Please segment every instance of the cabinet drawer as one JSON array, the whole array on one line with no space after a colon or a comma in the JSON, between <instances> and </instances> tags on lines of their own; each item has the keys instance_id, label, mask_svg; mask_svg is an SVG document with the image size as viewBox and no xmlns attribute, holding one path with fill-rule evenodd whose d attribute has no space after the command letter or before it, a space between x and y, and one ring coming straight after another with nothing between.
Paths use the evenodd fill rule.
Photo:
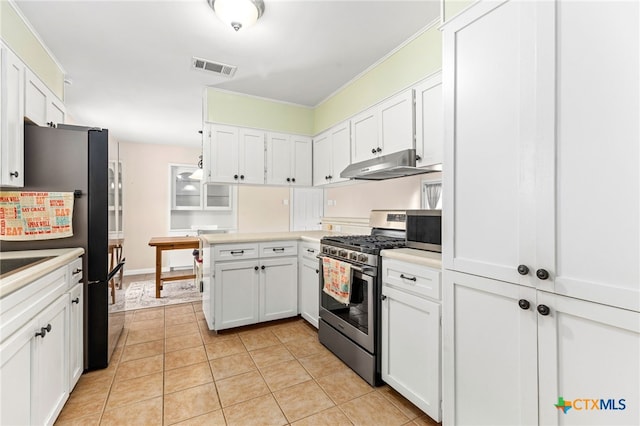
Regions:
<instances>
[{"instance_id":1,"label":"cabinet drawer","mask_svg":"<svg viewBox=\"0 0 640 426\"><path fill-rule=\"evenodd\" d=\"M217 245L213 247L213 257L215 261L228 260L257 258L259 256L258 243L245 243L243 244L239 243L240 244Z\"/></svg>"},{"instance_id":2,"label":"cabinet drawer","mask_svg":"<svg viewBox=\"0 0 640 426\"><path fill-rule=\"evenodd\" d=\"M383 259L383 284L391 286L414 294L431 298L435 300L440 300L441 296L441 271L437 269L405 262L397 261L393 259Z\"/></svg>"},{"instance_id":3,"label":"cabinet drawer","mask_svg":"<svg viewBox=\"0 0 640 426\"><path fill-rule=\"evenodd\" d=\"M297 256L297 241L277 241L275 242L260 243L259 248L260 257L263 258L269 257L284 256Z\"/></svg>"},{"instance_id":4,"label":"cabinet drawer","mask_svg":"<svg viewBox=\"0 0 640 426\"><path fill-rule=\"evenodd\" d=\"M319 261L316 257L320 252L320 243L309 243L305 242L300 245L299 249L299 253L301 258L307 260L312 260L317 263Z\"/></svg>"},{"instance_id":5,"label":"cabinet drawer","mask_svg":"<svg viewBox=\"0 0 640 426\"><path fill-rule=\"evenodd\" d=\"M82 282L83 276L83 267L82 256L72 262L68 265L69 283L69 289L75 287L78 283Z\"/></svg>"}]
</instances>

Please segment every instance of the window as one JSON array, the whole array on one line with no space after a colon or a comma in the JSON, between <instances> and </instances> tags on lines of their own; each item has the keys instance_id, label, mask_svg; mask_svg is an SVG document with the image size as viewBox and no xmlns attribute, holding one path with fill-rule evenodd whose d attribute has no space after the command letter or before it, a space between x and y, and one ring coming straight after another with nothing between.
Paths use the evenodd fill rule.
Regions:
<instances>
[{"instance_id":1,"label":"window","mask_svg":"<svg viewBox=\"0 0 640 426\"><path fill-rule=\"evenodd\" d=\"M442 209L442 184L441 180L422 180L421 185L422 189L421 194L421 204L423 209Z\"/></svg>"}]
</instances>

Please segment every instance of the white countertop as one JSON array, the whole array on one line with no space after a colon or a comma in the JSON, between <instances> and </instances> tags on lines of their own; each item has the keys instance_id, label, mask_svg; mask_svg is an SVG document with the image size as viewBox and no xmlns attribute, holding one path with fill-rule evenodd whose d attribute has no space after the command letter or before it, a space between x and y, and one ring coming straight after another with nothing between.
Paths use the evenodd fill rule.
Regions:
<instances>
[{"instance_id":1,"label":"white countertop","mask_svg":"<svg viewBox=\"0 0 640 426\"><path fill-rule=\"evenodd\" d=\"M381 256L384 258L394 259L407 262L426 266L439 269L442 269L442 257L441 253L408 248L401 248L397 249L381 250Z\"/></svg>"},{"instance_id":2,"label":"white countertop","mask_svg":"<svg viewBox=\"0 0 640 426\"><path fill-rule=\"evenodd\" d=\"M6 259L46 257L52 257L51 259L8 273L0 279L0 298L5 296L70 262L76 258L84 254L84 248L66 248L62 249L54 249L0 252L0 259Z\"/></svg>"},{"instance_id":3,"label":"white countertop","mask_svg":"<svg viewBox=\"0 0 640 426\"><path fill-rule=\"evenodd\" d=\"M273 232L251 233L206 234L200 235L202 240L211 244L243 243L248 242L262 242L273 241L296 240L300 240L319 243L322 237L330 235L340 235L343 233L325 230L318 230L316 231Z\"/></svg>"}]
</instances>

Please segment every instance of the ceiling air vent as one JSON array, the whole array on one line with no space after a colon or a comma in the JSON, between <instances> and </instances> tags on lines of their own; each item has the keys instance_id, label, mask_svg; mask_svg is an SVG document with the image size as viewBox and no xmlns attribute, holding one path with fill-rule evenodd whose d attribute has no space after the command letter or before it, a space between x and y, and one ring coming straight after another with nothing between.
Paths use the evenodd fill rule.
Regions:
<instances>
[{"instance_id":1,"label":"ceiling air vent","mask_svg":"<svg viewBox=\"0 0 640 426\"><path fill-rule=\"evenodd\" d=\"M219 63L195 57L192 57L192 65L194 69L202 70L224 76L231 77L236 73L237 67L221 63Z\"/></svg>"}]
</instances>

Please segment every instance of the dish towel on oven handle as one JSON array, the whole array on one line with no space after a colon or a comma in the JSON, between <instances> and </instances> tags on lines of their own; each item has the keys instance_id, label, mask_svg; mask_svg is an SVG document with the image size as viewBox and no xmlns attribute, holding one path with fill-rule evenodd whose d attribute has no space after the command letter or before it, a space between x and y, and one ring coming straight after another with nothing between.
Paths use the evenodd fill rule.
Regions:
<instances>
[{"instance_id":1,"label":"dish towel on oven handle","mask_svg":"<svg viewBox=\"0 0 640 426\"><path fill-rule=\"evenodd\" d=\"M323 291L337 301L346 305L349 304L351 292L351 267L348 263L325 257L323 257L323 276L324 282Z\"/></svg>"}]
</instances>

